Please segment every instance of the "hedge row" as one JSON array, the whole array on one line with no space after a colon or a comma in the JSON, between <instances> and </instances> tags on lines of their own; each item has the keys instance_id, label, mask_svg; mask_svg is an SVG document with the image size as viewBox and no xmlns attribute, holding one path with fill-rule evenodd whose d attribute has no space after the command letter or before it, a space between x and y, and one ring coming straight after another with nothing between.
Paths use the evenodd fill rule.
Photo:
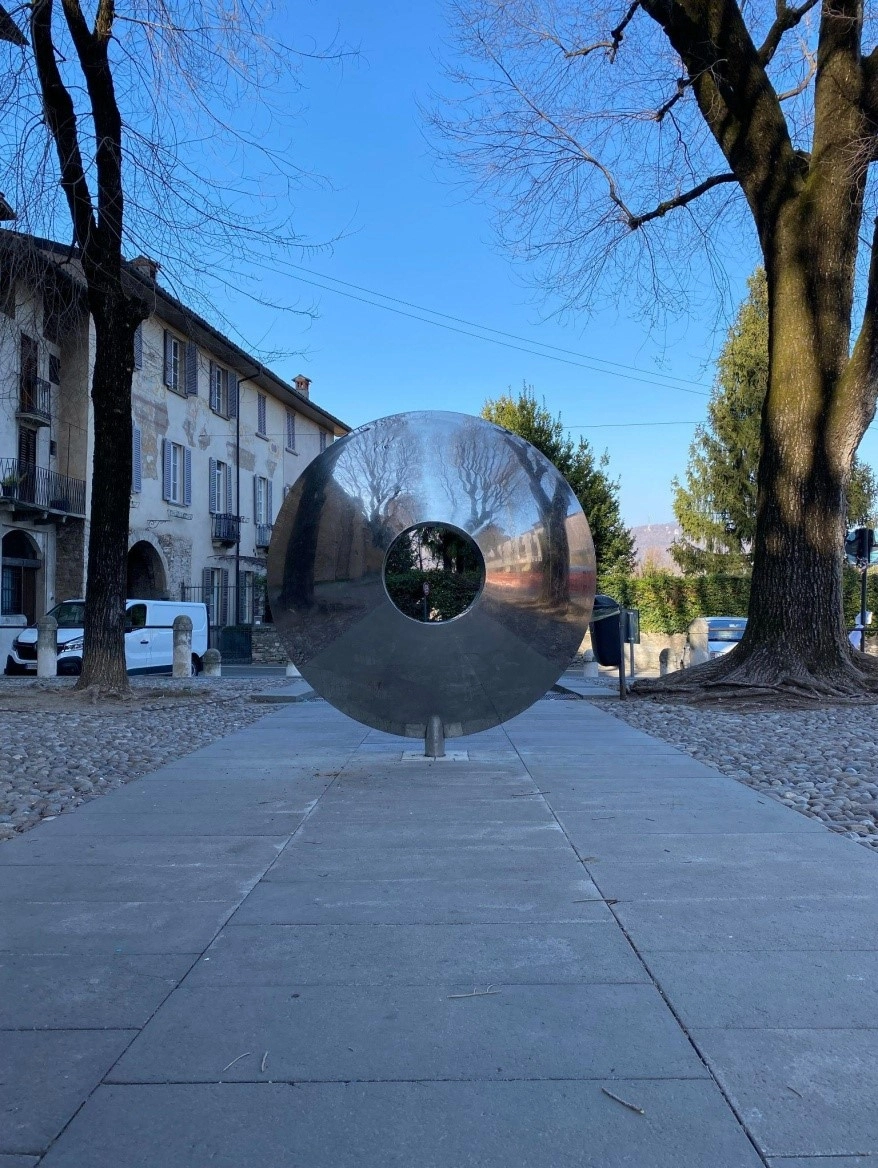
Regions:
<instances>
[{"instance_id":1,"label":"hedge row","mask_svg":"<svg viewBox=\"0 0 878 1168\"><path fill-rule=\"evenodd\" d=\"M725 615L747 615L750 587L750 578L715 574L684 577L661 571L653 571L637 576L604 573L599 580L599 590L612 596L625 606L640 609L640 623L643 631L667 634L684 633L693 619L700 616ZM854 570L846 568L844 574L844 608L847 627L852 627L860 604L860 575ZM876 624L869 630L873 635L878 634L878 570L868 578L868 606L876 615Z\"/></svg>"}]
</instances>

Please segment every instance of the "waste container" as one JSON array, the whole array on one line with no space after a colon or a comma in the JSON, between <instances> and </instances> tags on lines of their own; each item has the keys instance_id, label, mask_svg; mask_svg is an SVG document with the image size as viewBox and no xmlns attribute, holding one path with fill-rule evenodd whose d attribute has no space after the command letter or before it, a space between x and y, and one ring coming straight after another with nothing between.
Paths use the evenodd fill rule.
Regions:
<instances>
[{"instance_id":1,"label":"waste container","mask_svg":"<svg viewBox=\"0 0 878 1168\"><path fill-rule=\"evenodd\" d=\"M592 619L589 626L593 651L598 663L603 666L619 667L622 661L622 647L620 633L620 604L615 600L606 594L597 594L595 598Z\"/></svg>"}]
</instances>

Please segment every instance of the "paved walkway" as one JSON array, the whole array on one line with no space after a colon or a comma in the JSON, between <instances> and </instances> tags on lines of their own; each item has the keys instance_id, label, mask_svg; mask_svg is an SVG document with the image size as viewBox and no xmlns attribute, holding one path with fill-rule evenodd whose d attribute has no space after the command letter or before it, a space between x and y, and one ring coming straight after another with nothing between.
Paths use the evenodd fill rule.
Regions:
<instances>
[{"instance_id":1,"label":"paved walkway","mask_svg":"<svg viewBox=\"0 0 878 1168\"><path fill-rule=\"evenodd\" d=\"M545 700L507 726L454 744L469 750L469 762L402 763L403 742L365 730L320 702L281 706L255 725L0 847L0 1168L426 1168L849 1168L878 1165L878 862L873 854L579 700Z\"/></svg>"}]
</instances>

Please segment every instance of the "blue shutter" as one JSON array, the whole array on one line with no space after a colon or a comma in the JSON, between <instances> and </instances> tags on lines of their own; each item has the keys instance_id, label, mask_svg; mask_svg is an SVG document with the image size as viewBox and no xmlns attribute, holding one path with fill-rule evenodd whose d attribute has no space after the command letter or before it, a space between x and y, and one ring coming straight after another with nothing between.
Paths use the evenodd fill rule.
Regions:
<instances>
[{"instance_id":1,"label":"blue shutter","mask_svg":"<svg viewBox=\"0 0 878 1168\"><path fill-rule=\"evenodd\" d=\"M169 387L173 387L172 343L172 337L168 330L164 330L164 384Z\"/></svg>"},{"instance_id":2,"label":"blue shutter","mask_svg":"<svg viewBox=\"0 0 878 1168\"><path fill-rule=\"evenodd\" d=\"M212 581L212 569L208 568L202 568L202 600L206 604L208 612L208 624L215 624L216 615L214 611Z\"/></svg>"},{"instance_id":3,"label":"blue shutter","mask_svg":"<svg viewBox=\"0 0 878 1168\"><path fill-rule=\"evenodd\" d=\"M187 447L183 447L184 461L183 503L187 506L191 506L191 450Z\"/></svg>"},{"instance_id":4,"label":"blue shutter","mask_svg":"<svg viewBox=\"0 0 878 1168\"><path fill-rule=\"evenodd\" d=\"M172 467L171 463L172 455L172 443L166 439L163 439L163 473L162 496L165 501L171 501Z\"/></svg>"},{"instance_id":5,"label":"blue shutter","mask_svg":"<svg viewBox=\"0 0 878 1168\"><path fill-rule=\"evenodd\" d=\"M209 363L209 402L210 408L216 412L219 412L219 405L216 381L216 377L217 367L212 360Z\"/></svg>"},{"instance_id":6,"label":"blue shutter","mask_svg":"<svg viewBox=\"0 0 878 1168\"><path fill-rule=\"evenodd\" d=\"M228 376L228 412L230 418L237 418L239 409L240 383L235 375L229 371Z\"/></svg>"},{"instance_id":7,"label":"blue shutter","mask_svg":"<svg viewBox=\"0 0 878 1168\"><path fill-rule=\"evenodd\" d=\"M224 625L228 625L229 601L229 573L228 569L220 569L222 582L221 607L218 623Z\"/></svg>"},{"instance_id":8,"label":"blue shutter","mask_svg":"<svg viewBox=\"0 0 878 1168\"><path fill-rule=\"evenodd\" d=\"M270 526L273 522L272 480L268 480L267 485L266 512L264 522Z\"/></svg>"},{"instance_id":9,"label":"blue shutter","mask_svg":"<svg viewBox=\"0 0 878 1168\"><path fill-rule=\"evenodd\" d=\"M259 477L254 474L253 479L253 493L254 507L253 516L255 525L261 522L259 511Z\"/></svg>"},{"instance_id":10,"label":"blue shutter","mask_svg":"<svg viewBox=\"0 0 878 1168\"><path fill-rule=\"evenodd\" d=\"M133 340L134 364L134 370L140 370L143 366L143 343L142 324L139 324L135 330Z\"/></svg>"},{"instance_id":11,"label":"blue shutter","mask_svg":"<svg viewBox=\"0 0 878 1168\"><path fill-rule=\"evenodd\" d=\"M135 423L132 433L132 492L139 493L142 489L142 433L140 428Z\"/></svg>"},{"instance_id":12,"label":"blue shutter","mask_svg":"<svg viewBox=\"0 0 878 1168\"><path fill-rule=\"evenodd\" d=\"M267 427L266 414L266 397L262 394L257 394L257 432L261 435L266 434Z\"/></svg>"},{"instance_id":13,"label":"blue shutter","mask_svg":"<svg viewBox=\"0 0 878 1168\"><path fill-rule=\"evenodd\" d=\"M295 425L295 415L292 411L288 410L286 415L287 429L287 439L286 446L289 451L295 451L296 438Z\"/></svg>"},{"instance_id":14,"label":"blue shutter","mask_svg":"<svg viewBox=\"0 0 878 1168\"><path fill-rule=\"evenodd\" d=\"M198 350L197 345L190 341L186 343L185 352L185 388L187 396L197 396L198 390Z\"/></svg>"},{"instance_id":15,"label":"blue shutter","mask_svg":"<svg viewBox=\"0 0 878 1168\"><path fill-rule=\"evenodd\" d=\"M230 514L234 512L232 493L232 473L230 464L226 464L225 468L226 486L226 511Z\"/></svg>"},{"instance_id":16,"label":"blue shutter","mask_svg":"<svg viewBox=\"0 0 878 1168\"><path fill-rule=\"evenodd\" d=\"M218 510L218 505L216 487L216 476L217 460L210 458L209 461L209 513L216 514Z\"/></svg>"}]
</instances>

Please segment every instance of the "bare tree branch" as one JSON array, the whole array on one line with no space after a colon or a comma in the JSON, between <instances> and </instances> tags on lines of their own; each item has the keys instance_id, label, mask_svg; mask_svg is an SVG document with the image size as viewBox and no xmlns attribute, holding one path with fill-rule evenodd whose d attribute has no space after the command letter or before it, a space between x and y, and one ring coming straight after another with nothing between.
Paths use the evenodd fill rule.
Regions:
<instances>
[{"instance_id":1,"label":"bare tree branch","mask_svg":"<svg viewBox=\"0 0 878 1168\"><path fill-rule=\"evenodd\" d=\"M803 41L802 46L803 55L808 61L808 68L804 77L796 86L788 90L778 94L778 101L783 102L801 94L807 89L817 70L817 59L815 54L811 53Z\"/></svg>"},{"instance_id":2,"label":"bare tree branch","mask_svg":"<svg viewBox=\"0 0 878 1168\"><path fill-rule=\"evenodd\" d=\"M818 4L821 0L805 0L800 6L789 7L784 0L776 0L776 18L759 50L759 60L764 67L772 60L778 48L785 33L797 25L809 11Z\"/></svg>"},{"instance_id":3,"label":"bare tree branch","mask_svg":"<svg viewBox=\"0 0 878 1168\"><path fill-rule=\"evenodd\" d=\"M632 216L628 219L627 224L631 230L636 230L649 221L663 217L672 210L687 205L716 186L727 183L737 183L737 178L733 173L728 172L710 177L688 191L658 204L652 211L636 216Z\"/></svg>"}]
</instances>

